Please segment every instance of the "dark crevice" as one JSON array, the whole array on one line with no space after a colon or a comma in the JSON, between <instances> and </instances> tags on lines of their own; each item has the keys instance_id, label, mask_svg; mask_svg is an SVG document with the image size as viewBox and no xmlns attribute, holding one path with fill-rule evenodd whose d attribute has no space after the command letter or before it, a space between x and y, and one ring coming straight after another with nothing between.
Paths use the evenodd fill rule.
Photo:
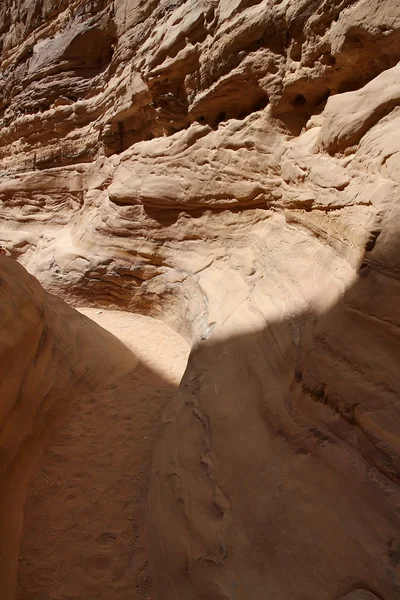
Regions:
<instances>
[{"instance_id":1,"label":"dark crevice","mask_svg":"<svg viewBox=\"0 0 400 600\"><path fill-rule=\"evenodd\" d=\"M306 103L307 105L307 101L304 95L300 93L296 95L292 102L292 105L295 107L300 107L305 105Z\"/></svg>"},{"instance_id":2,"label":"dark crevice","mask_svg":"<svg viewBox=\"0 0 400 600\"><path fill-rule=\"evenodd\" d=\"M371 252L374 248L376 244L378 238L381 232L380 230L374 230L370 232L370 236L365 246L365 251L367 252Z\"/></svg>"}]
</instances>

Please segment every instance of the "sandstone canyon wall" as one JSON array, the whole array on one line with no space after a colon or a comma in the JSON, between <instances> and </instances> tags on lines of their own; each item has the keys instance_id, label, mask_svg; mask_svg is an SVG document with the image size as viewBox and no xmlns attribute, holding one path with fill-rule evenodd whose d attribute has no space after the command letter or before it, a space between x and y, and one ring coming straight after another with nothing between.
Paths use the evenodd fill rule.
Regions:
<instances>
[{"instance_id":1,"label":"sandstone canyon wall","mask_svg":"<svg viewBox=\"0 0 400 600\"><path fill-rule=\"evenodd\" d=\"M14 599L19 547L23 524L22 513L29 478L37 467L44 445L53 431L74 408L84 401L97 403L104 389L116 390L108 393L108 400L112 404L121 400L122 389L121 384L138 362L136 357L116 338L59 299L45 292L36 279L14 260L0 256L1 335L0 340L0 396L1 400L0 459L0 597L5 600Z\"/></svg>"},{"instance_id":2,"label":"sandstone canyon wall","mask_svg":"<svg viewBox=\"0 0 400 600\"><path fill-rule=\"evenodd\" d=\"M193 344L188 366L176 399L165 414L153 465L147 521L156 591L160 600L274 599L281 600L393 600L400 597L399 456L400 253L400 8L396 0L281 0L177 0L5 1L0 9L1 60L0 135L0 243L49 290L77 305L102 305L162 317Z\"/></svg>"}]
</instances>

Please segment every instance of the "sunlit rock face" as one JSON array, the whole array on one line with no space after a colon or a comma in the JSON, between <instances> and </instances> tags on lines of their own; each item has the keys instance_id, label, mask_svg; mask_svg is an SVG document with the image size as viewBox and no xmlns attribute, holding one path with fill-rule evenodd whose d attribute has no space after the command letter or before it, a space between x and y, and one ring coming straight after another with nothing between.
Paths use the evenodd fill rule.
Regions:
<instances>
[{"instance_id":1,"label":"sunlit rock face","mask_svg":"<svg viewBox=\"0 0 400 600\"><path fill-rule=\"evenodd\" d=\"M259 599L388 600L400 597L399 456L400 202L400 13L395 0L290 1L202 0L190 1L110 0L64 2L20 0L0 7L1 56L0 139L0 243L50 290L74 303L117 307L162 317L194 345L178 396L164 417L151 480L147 523L156 592L161 600Z\"/></svg>"}]
</instances>

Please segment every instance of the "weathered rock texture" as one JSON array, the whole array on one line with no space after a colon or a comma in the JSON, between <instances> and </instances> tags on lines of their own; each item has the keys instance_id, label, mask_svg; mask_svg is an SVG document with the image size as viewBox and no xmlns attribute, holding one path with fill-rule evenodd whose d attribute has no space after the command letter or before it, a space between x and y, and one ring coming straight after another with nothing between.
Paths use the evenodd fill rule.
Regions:
<instances>
[{"instance_id":1,"label":"weathered rock texture","mask_svg":"<svg viewBox=\"0 0 400 600\"><path fill-rule=\"evenodd\" d=\"M400 10L396 0L302 0L277 2L238 0L24 2L4 4L2 22L0 188L3 245L51 290L78 304L95 303L163 316L194 343L189 365L176 401L165 416L150 489L148 522L156 589L161 600L260 599L392 599L400 597L399 458L400 201Z\"/></svg>"}]
</instances>

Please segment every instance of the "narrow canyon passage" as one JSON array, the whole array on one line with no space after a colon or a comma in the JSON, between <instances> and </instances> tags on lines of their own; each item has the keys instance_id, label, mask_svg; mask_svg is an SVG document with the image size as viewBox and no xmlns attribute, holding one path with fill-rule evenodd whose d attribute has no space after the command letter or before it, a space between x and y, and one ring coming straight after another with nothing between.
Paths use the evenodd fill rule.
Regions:
<instances>
[{"instance_id":1,"label":"narrow canyon passage","mask_svg":"<svg viewBox=\"0 0 400 600\"><path fill-rule=\"evenodd\" d=\"M176 391L185 368L189 349L185 341L161 322L151 318L123 312L80 309L83 313L119 338L137 358L137 365L115 386L107 386L94 398L89 389L86 402L76 408L60 430L52 439L42 458L40 470L32 480L26 501L24 533L20 555L17 600L130 600L151 598L151 583L144 537L144 523L148 482L153 447L163 407Z\"/></svg>"}]
</instances>

